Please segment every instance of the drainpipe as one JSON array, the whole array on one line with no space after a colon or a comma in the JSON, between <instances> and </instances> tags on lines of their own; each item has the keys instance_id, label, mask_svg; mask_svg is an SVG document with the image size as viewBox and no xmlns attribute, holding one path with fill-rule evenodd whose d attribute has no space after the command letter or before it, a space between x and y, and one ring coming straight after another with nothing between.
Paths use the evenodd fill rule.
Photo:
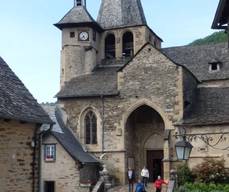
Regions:
<instances>
[{"instance_id":1,"label":"drainpipe","mask_svg":"<svg viewBox=\"0 0 229 192\"><path fill-rule=\"evenodd\" d=\"M33 135L33 139L32 140L31 145L33 148L33 153L32 168L32 188L33 192L36 192L36 185L35 187L36 179L36 157L37 141L37 132L39 128L42 125L38 124L37 124L34 131Z\"/></svg>"}]
</instances>

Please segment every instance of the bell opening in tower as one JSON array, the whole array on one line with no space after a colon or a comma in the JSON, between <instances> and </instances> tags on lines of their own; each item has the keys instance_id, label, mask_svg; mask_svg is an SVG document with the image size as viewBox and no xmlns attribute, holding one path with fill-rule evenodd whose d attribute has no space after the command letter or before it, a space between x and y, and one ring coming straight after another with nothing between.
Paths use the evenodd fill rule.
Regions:
<instances>
[{"instance_id":1,"label":"bell opening in tower","mask_svg":"<svg viewBox=\"0 0 229 192\"><path fill-rule=\"evenodd\" d=\"M105 42L105 59L114 59L116 55L115 52L115 36L112 34L110 34L106 37Z\"/></svg>"},{"instance_id":2,"label":"bell opening in tower","mask_svg":"<svg viewBox=\"0 0 229 192\"><path fill-rule=\"evenodd\" d=\"M78 6L82 6L83 4L83 0L75 0L75 5Z\"/></svg>"},{"instance_id":3,"label":"bell opening in tower","mask_svg":"<svg viewBox=\"0 0 229 192\"><path fill-rule=\"evenodd\" d=\"M133 42L133 36L132 32L126 32L125 34L124 32L123 39L123 43L122 41L123 45L123 57L132 57L134 53Z\"/></svg>"}]
</instances>

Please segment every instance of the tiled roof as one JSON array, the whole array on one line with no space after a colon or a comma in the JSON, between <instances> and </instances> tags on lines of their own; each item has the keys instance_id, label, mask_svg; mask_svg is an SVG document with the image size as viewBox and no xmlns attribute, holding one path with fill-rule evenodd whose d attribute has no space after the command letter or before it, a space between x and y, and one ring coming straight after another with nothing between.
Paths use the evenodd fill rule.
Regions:
<instances>
[{"instance_id":1,"label":"tiled roof","mask_svg":"<svg viewBox=\"0 0 229 192\"><path fill-rule=\"evenodd\" d=\"M215 80L224 79L229 79L229 53L228 44L226 43L222 43L218 44L213 44L198 46L188 46L174 47L162 49L162 52L165 54L176 63L180 65L182 65L187 68L196 76L199 81ZM213 63L211 62L220 62L221 64L221 70L217 72L209 72L209 63Z\"/></svg>"},{"instance_id":2,"label":"tiled roof","mask_svg":"<svg viewBox=\"0 0 229 192\"><path fill-rule=\"evenodd\" d=\"M93 26L101 30L100 28L101 28L98 24L92 17L89 13L84 6L74 6L59 22L55 24L55 26L61 29L65 27L79 26L82 25L88 24Z\"/></svg>"},{"instance_id":3,"label":"tiled roof","mask_svg":"<svg viewBox=\"0 0 229 192\"><path fill-rule=\"evenodd\" d=\"M196 92L196 97L194 101L193 100L189 110L187 110L184 114L184 118L182 124L196 124L200 125L211 124L220 124L229 123L229 98L228 100L229 93L229 89L228 87L226 88L198 88Z\"/></svg>"},{"instance_id":4,"label":"tiled roof","mask_svg":"<svg viewBox=\"0 0 229 192\"><path fill-rule=\"evenodd\" d=\"M228 24L229 14L229 1L227 0L220 0L216 13L212 26L213 29L227 29L227 26L224 24Z\"/></svg>"},{"instance_id":5,"label":"tiled roof","mask_svg":"<svg viewBox=\"0 0 229 192\"><path fill-rule=\"evenodd\" d=\"M26 88L22 82L20 80L9 67L4 60L0 57L0 118L17 120L22 121L35 123L39 123L43 124L44 123L52 123L51 119L49 117L43 109L37 102Z\"/></svg>"},{"instance_id":6,"label":"tiled roof","mask_svg":"<svg viewBox=\"0 0 229 192\"><path fill-rule=\"evenodd\" d=\"M105 29L117 28L141 25L147 25L146 21L142 6L140 0L102 0L102 2L97 20L100 25Z\"/></svg>"},{"instance_id":7,"label":"tiled roof","mask_svg":"<svg viewBox=\"0 0 229 192\"><path fill-rule=\"evenodd\" d=\"M85 151L80 143L71 130L66 125L65 118L62 110L54 105L43 105L44 109L48 112L50 116L55 123L50 134L54 136L57 140L69 154L74 160L79 161L82 163L91 164L99 164L99 162L90 154Z\"/></svg>"},{"instance_id":8,"label":"tiled roof","mask_svg":"<svg viewBox=\"0 0 229 192\"><path fill-rule=\"evenodd\" d=\"M94 70L91 74L83 75L75 78L66 83L64 86L57 95L57 98L61 99L63 98L84 97L110 96L119 94L118 93L117 88L117 70L120 68L114 67L109 67L105 68L98 68Z\"/></svg>"}]
</instances>

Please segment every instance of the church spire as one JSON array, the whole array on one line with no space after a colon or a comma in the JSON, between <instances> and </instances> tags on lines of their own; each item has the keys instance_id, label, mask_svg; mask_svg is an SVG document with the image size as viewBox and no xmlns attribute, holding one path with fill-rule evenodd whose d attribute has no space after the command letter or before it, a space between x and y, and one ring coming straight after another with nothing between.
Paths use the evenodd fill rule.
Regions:
<instances>
[{"instance_id":1,"label":"church spire","mask_svg":"<svg viewBox=\"0 0 229 192\"><path fill-rule=\"evenodd\" d=\"M123 27L127 27L141 25L147 25L141 2L140 0L115 0L117 1L111 0L102 0L102 1L97 21L103 28L107 29Z\"/></svg>"}]
</instances>

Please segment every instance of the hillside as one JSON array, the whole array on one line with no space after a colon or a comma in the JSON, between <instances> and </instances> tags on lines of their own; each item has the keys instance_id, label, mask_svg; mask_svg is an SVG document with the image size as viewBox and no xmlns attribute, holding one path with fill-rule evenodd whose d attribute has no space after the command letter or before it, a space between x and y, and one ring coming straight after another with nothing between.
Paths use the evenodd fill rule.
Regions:
<instances>
[{"instance_id":1,"label":"hillside","mask_svg":"<svg viewBox=\"0 0 229 192\"><path fill-rule=\"evenodd\" d=\"M227 34L223 31L219 31L221 32L216 32L204 38L200 39L198 39L189 44L190 45L201 45L215 43L213 44L217 43L226 42L228 38Z\"/></svg>"}]
</instances>

